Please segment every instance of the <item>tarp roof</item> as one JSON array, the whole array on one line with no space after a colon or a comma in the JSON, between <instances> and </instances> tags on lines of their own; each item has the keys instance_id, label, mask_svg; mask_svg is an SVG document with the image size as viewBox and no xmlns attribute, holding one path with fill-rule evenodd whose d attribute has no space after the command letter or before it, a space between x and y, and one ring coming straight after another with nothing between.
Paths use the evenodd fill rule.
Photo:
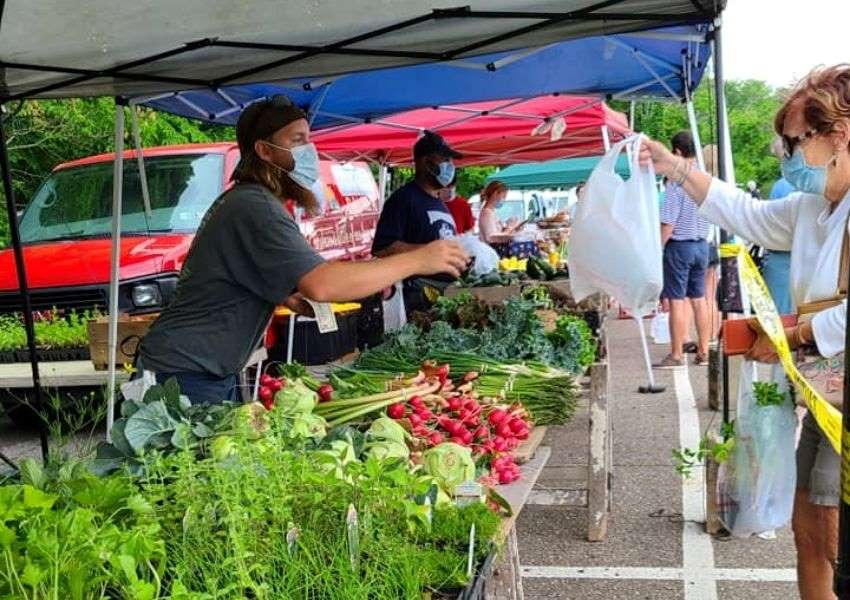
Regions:
<instances>
[{"instance_id":1,"label":"tarp roof","mask_svg":"<svg viewBox=\"0 0 850 600\"><path fill-rule=\"evenodd\" d=\"M517 164L500 170L488 176L487 181L498 180L503 182L510 188L517 189L521 188L534 189L558 187L569 188L587 181L592 171L600 160L602 156L595 156L560 160L555 160L539 163ZM621 155L616 164L616 172L624 177L628 175L628 161L625 155Z\"/></svg>"},{"instance_id":2,"label":"tarp roof","mask_svg":"<svg viewBox=\"0 0 850 600\"><path fill-rule=\"evenodd\" d=\"M421 107L514 98L526 98L556 93L575 95L614 96L626 98L653 97L682 99L699 84L710 54L710 46L706 41L708 25L692 25L623 35L599 36L511 52L489 54L463 60L362 72L336 77L302 78L286 82L258 84L191 91L155 98L147 104L158 109L216 123L233 124L244 106L255 100L282 93L310 112L314 130L346 123L358 123Z\"/></svg>"},{"instance_id":3,"label":"tarp roof","mask_svg":"<svg viewBox=\"0 0 850 600\"><path fill-rule=\"evenodd\" d=\"M88 0L71 5L65 0L6 0L2 6L0 98L116 95L133 96L172 90L331 75L418 63L453 60L481 54L540 46L574 38L650 29L654 27L710 22L718 15L726 0L468 0L461 8L441 0L426 5L420 0L241 0L135 0L131 2Z\"/></svg>"},{"instance_id":4,"label":"tarp roof","mask_svg":"<svg viewBox=\"0 0 850 600\"><path fill-rule=\"evenodd\" d=\"M464 154L463 158L455 161L458 165L497 165L599 154L604 151L602 127L607 126L609 139L615 141L629 134L627 119L623 114L613 111L598 99L585 97L545 96L539 98L484 102L418 109L383 118L370 124L347 126L317 132L311 137L323 157L341 161L363 159L391 165L412 164L412 147L423 130L435 131L445 138L452 147ZM556 136L561 126L566 127L561 134Z\"/></svg>"}]
</instances>

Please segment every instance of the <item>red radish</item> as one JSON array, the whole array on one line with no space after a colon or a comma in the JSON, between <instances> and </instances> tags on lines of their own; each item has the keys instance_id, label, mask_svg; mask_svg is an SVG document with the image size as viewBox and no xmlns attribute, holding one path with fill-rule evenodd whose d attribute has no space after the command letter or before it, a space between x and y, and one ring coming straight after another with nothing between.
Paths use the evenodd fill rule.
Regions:
<instances>
[{"instance_id":1,"label":"red radish","mask_svg":"<svg viewBox=\"0 0 850 600\"><path fill-rule=\"evenodd\" d=\"M480 410L480 405L473 399L468 399L463 403L463 407L468 411L473 412Z\"/></svg>"},{"instance_id":2,"label":"red radish","mask_svg":"<svg viewBox=\"0 0 850 600\"><path fill-rule=\"evenodd\" d=\"M461 437L453 436L451 438L451 442L462 446L465 445Z\"/></svg>"},{"instance_id":3,"label":"red radish","mask_svg":"<svg viewBox=\"0 0 850 600\"><path fill-rule=\"evenodd\" d=\"M507 422L503 422L497 426L496 429L497 434L502 437L507 439L513 436L513 433Z\"/></svg>"},{"instance_id":4,"label":"red radish","mask_svg":"<svg viewBox=\"0 0 850 600\"><path fill-rule=\"evenodd\" d=\"M264 402L269 402L273 401L274 392L268 387L261 387L259 390L259 395L260 399Z\"/></svg>"},{"instance_id":5,"label":"red radish","mask_svg":"<svg viewBox=\"0 0 850 600\"><path fill-rule=\"evenodd\" d=\"M482 425L475 429L474 434L475 438L480 439L486 439L489 435L489 431L486 426Z\"/></svg>"},{"instance_id":6,"label":"red radish","mask_svg":"<svg viewBox=\"0 0 850 600\"><path fill-rule=\"evenodd\" d=\"M503 485L507 484L512 483L515 479L512 474L505 471L501 471L503 472L498 473L498 477L499 483Z\"/></svg>"},{"instance_id":7,"label":"red radish","mask_svg":"<svg viewBox=\"0 0 850 600\"><path fill-rule=\"evenodd\" d=\"M516 433L516 437L521 440L525 440L529 438L530 431L527 426L526 426Z\"/></svg>"},{"instance_id":8,"label":"red radish","mask_svg":"<svg viewBox=\"0 0 850 600\"><path fill-rule=\"evenodd\" d=\"M408 402L412 407L417 408L423 408L424 404L422 398L419 396L414 395L410 398Z\"/></svg>"},{"instance_id":9,"label":"red radish","mask_svg":"<svg viewBox=\"0 0 850 600\"><path fill-rule=\"evenodd\" d=\"M462 406L462 400L458 397L454 397L448 400L448 409L454 412L460 410Z\"/></svg>"},{"instance_id":10,"label":"red radish","mask_svg":"<svg viewBox=\"0 0 850 600\"><path fill-rule=\"evenodd\" d=\"M497 426L505 420L506 414L505 410L496 409L489 413L488 420L492 426Z\"/></svg>"},{"instance_id":11,"label":"red radish","mask_svg":"<svg viewBox=\"0 0 850 600\"><path fill-rule=\"evenodd\" d=\"M444 441L444 436L439 432L436 431L431 433L428 437L429 441L432 445L438 445Z\"/></svg>"},{"instance_id":12,"label":"red radish","mask_svg":"<svg viewBox=\"0 0 850 600\"><path fill-rule=\"evenodd\" d=\"M511 451L515 449L519 446L519 440L515 437L509 437L511 438L506 438L507 450Z\"/></svg>"},{"instance_id":13,"label":"red radish","mask_svg":"<svg viewBox=\"0 0 850 600\"><path fill-rule=\"evenodd\" d=\"M334 388L329 384L324 384L319 387L317 392L319 397L319 402L327 402L333 400L333 396Z\"/></svg>"},{"instance_id":14,"label":"red radish","mask_svg":"<svg viewBox=\"0 0 850 600\"><path fill-rule=\"evenodd\" d=\"M414 412L421 418L424 423L432 419L434 415L430 410L426 408L416 409Z\"/></svg>"},{"instance_id":15,"label":"red radish","mask_svg":"<svg viewBox=\"0 0 850 600\"><path fill-rule=\"evenodd\" d=\"M390 418L397 420L403 418L405 414L405 408L404 404L400 403L396 403L391 405L387 408L387 413Z\"/></svg>"},{"instance_id":16,"label":"red radish","mask_svg":"<svg viewBox=\"0 0 850 600\"><path fill-rule=\"evenodd\" d=\"M263 386L269 386L270 383L274 378L267 374L263 374L260 378L260 385Z\"/></svg>"},{"instance_id":17,"label":"red radish","mask_svg":"<svg viewBox=\"0 0 850 600\"><path fill-rule=\"evenodd\" d=\"M466 383L470 382L478 378L479 374L476 372L469 372L465 374L463 378L463 382Z\"/></svg>"},{"instance_id":18,"label":"red radish","mask_svg":"<svg viewBox=\"0 0 850 600\"><path fill-rule=\"evenodd\" d=\"M526 424L522 419L518 418L514 418L509 422L509 426L512 432L516 434L523 430L527 428Z\"/></svg>"},{"instance_id":19,"label":"red radish","mask_svg":"<svg viewBox=\"0 0 850 600\"><path fill-rule=\"evenodd\" d=\"M507 442L504 437L499 436L493 439L493 448L498 452L503 452L507 451L508 447Z\"/></svg>"},{"instance_id":20,"label":"red radish","mask_svg":"<svg viewBox=\"0 0 850 600\"><path fill-rule=\"evenodd\" d=\"M263 401L262 404L265 409L265 410L270 411L273 409L273 405L274 405L272 400L268 400L270 401Z\"/></svg>"},{"instance_id":21,"label":"red radish","mask_svg":"<svg viewBox=\"0 0 850 600\"><path fill-rule=\"evenodd\" d=\"M459 436L463 441L464 445L469 445L473 440L473 434L464 428L460 433L459 431Z\"/></svg>"},{"instance_id":22,"label":"red radish","mask_svg":"<svg viewBox=\"0 0 850 600\"><path fill-rule=\"evenodd\" d=\"M480 417L477 415L470 415L466 420L464 420L465 424L469 426L474 427L479 425L481 421Z\"/></svg>"},{"instance_id":23,"label":"red radish","mask_svg":"<svg viewBox=\"0 0 850 600\"><path fill-rule=\"evenodd\" d=\"M421 438L426 438L429 434L429 430L425 427L421 425L417 425L412 428L413 434Z\"/></svg>"},{"instance_id":24,"label":"red radish","mask_svg":"<svg viewBox=\"0 0 850 600\"><path fill-rule=\"evenodd\" d=\"M417 414L413 413L408 416L408 420L409 420L412 427L414 428L418 427L422 425L422 421L421 417Z\"/></svg>"},{"instance_id":25,"label":"red radish","mask_svg":"<svg viewBox=\"0 0 850 600\"><path fill-rule=\"evenodd\" d=\"M279 379L272 379L267 386L271 388L273 392L277 392L283 388L283 382Z\"/></svg>"}]
</instances>

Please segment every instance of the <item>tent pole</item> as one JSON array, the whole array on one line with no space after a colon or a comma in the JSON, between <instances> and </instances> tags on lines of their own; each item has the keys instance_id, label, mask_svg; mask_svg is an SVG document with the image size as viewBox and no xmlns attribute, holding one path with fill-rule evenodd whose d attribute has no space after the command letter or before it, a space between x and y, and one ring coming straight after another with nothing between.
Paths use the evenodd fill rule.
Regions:
<instances>
[{"instance_id":1,"label":"tent pole","mask_svg":"<svg viewBox=\"0 0 850 600\"><path fill-rule=\"evenodd\" d=\"M126 103L122 98L115 98L115 157L113 163L113 189L111 245L111 271L109 291L108 366L107 415L107 439L109 441L114 418L116 382L117 330L119 308L120 254L122 210L123 178L124 122L124 107Z\"/></svg>"},{"instance_id":2,"label":"tent pole","mask_svg":"<svg viewBox=\"0 0 850 600\"><path fill-rule=\"evenodd\" d=\"M695 147L698 167L703 171L705 170L705 164L701 141L693 102L689 97L686 104L689 123Z\"/></svg>"},{"instance_id":3,"label":"tent pole","mask_svg":"<svg viewBox=\"0 0 850 600\"><path fill-rule=\"evenodd\" d=\"M41 386L34 328L31 298L27 282L23 250L21 240L6 137L5 120L0 110L0 168L2 168L3 186L6 202L7 213L11 239L14 253L18 281L23 307L23 315L30 359L34 393L34 408L38 415L38 425L41 451L43 462L47 462L49 452L45 418L43 411L43 391Z\"/></svg>"},{"instance_id":4,"label":"tent pole","mask_svg":"<svg viewBox=\"0 0 850 600\"><path fill-rule=\"evenodd\" d=\"M722 56L721 23L719 19L715 23L713 34L713 54L717 119L717 134L718 150L717 163L718 177L723 180L730 180L727 176L728 171L726 146L728 142L728 128L726 124L727 116L724 89L724 82ZM722 408L723 424L729 423L730 416L729 395L729 363L728 356L724 353L722 357ZM722 290L725 281L730 275L727 271L728 261L721 259L721 278L720 285ZM720 240L721 244L729 242L729 236L725 229L720 230ZM728 313L724 312L722 316L723 321L728 318Z\"/></svg>"},{"instance_id":5,"label":"tent pole","mask_svg":"<svg viewBox=\"0 0 850 600\"><path fill-rule=\"evenodd\" d=\"M847 492L850 481L850 466L848 462L850 458L850 420L848 420L848 411L850 411L850 378L847 374L850 363L850 318L845 318L845 342L844 365L845 373L843 390L841 482L842 492L839 507L839 535L838 554L835 572L834 590L839 600L850 600L850 530L850 496Z\"/></svg>"},{"instance_id":6,"label":"tent pole","mask_svg":"<svg viewBox=\"0 0 850 600\"><path fill-rule=\"evenodd\" d=\"M604 148L606 152L610 150L611 146L608 128L606 124L601 126L601 131L603 142Z\"/></svg>"},{"instance_id":7,"label":"tent pole","mask_svg":"<svg viewBox=\"0 0 850 600\"><path fill-rule=\"evenodd\" d=\"M629 129L634 132L635 118L635 100L631 100L629 106Z\"/></svg>"},{"instance_id":8,"label":"tent pole","mask_svg":"<svg viewBox=\"0 0 850 600\"><path fill-rule=\"evenodd\" d=\"M388 168L385 162L381 162L379 166L379 176L378 180L379 192L379 203L378 207L379 211L382 210L386 199L387 186L388 182Z\"/></svg>"},{"instance_id":9,"label":"tent pole","mask_svg":"<svg viewBox=\"0 0 850 600\"><path fill-rule=\"evenodd\" d=\"M146 217L149 221L152 216L148 183L146 176L145 165L137 115L137 103L132 100L130 104L131 126L135 149L140 180L143 204Z\"/></svg>"}]
</instances>

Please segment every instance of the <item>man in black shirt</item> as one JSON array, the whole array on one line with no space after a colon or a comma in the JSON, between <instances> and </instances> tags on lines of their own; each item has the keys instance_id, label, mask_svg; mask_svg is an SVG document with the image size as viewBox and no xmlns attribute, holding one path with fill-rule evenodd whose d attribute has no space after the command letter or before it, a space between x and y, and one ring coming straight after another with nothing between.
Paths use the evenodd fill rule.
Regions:
<instances>
[{"instance_id":1,"label":"man in black shirt","mask_svg":"<svg viewBox=\"0 0 850 600\"><path fill-rule=\"evenodd\" d=\"M461 154L451 149L442 137L427 130L414 146L415 178L391 194L384 207L378 223L371 252L376 256L385 257L400 254L419 249L424 245L439 240L453 239L456 235L454 220L446 205L439 197L440 190L450 185L456 176L453 159L461 158ZM452 277L440 277L436 279L425 279L419 274L404 280L405 305L408 312L424 308L428 305L424 290L428 287L443 288L451 281Z\"/></svg>"}]
</instances>

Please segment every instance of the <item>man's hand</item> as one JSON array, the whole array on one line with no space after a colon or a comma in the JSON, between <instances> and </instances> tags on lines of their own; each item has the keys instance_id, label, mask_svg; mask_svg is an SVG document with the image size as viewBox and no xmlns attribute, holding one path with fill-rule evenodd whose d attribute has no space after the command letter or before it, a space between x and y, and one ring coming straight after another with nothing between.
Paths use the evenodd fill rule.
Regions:
<instances>
[{"instance_id":1,"label":"man's hand","mask_svg":"<svg viewBox=\"0 0 850 600\"><path fill-rule=\"evenodd\" d=\"M306 301L303 295L299 293L296 293L291 295L284 300L284 306L285 306L294 313L300 315L308 317L314 317L315 315L311 305Z\"/></svg>"},{"instance_id":2,"label":"man's hand","mask_svg":"<svg viewBox=\"0 0 850 600\"><path fill-rule=\"evenodd\" d=\"M460 277L469 264L471 259L462 247L454 240L439 240L428 244L421 248L412 252L419 264L417 274L424 275L449 274L456 278Z\"/></svg>"}]
</instances>

